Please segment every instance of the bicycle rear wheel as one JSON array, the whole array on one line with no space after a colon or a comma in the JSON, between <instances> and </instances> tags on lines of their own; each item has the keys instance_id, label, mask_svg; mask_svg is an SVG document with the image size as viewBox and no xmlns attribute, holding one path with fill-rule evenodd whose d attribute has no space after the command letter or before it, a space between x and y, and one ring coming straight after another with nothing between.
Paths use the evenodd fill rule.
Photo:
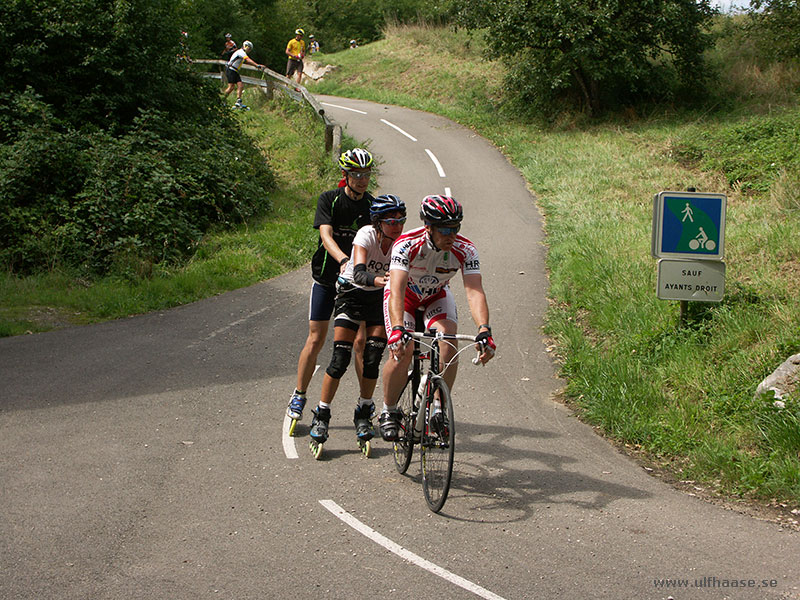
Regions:
<instances>
[{"instance_id":1,"label":"bicycle rear wheel","mask_svg":"<svg viewBox=\"0 0 800 600\"><path fill-rule=\"evenodd\" d=\"M420 447L420 456L423 490L429 508L434 512L439 512L446 501L451 484L455 445L455 427L453 405L448 386L440 376L435 376L429 384L429 390L425 398L424 416L425 420ZM430 422L434 412L434 394L438 390L441 401L441 409L445 419L443 425L438 427Z\"/></svg>"},{"instance_id":2,"label":"bicycle rear wheel","mask_svg":"<svg viewBox=\"0 0 800 600\"><path fill-rule=\"evenodd\" d=\"M413 423L414 401L418 383L415 383L414 371L410 372L405 386L398 400L397 407L401 412L400 429L398 433L398 438L393 444L393 454L396 468L398 472L402 474L406 472L410 464L413 453Z\"/></svg>"}]
</instances>

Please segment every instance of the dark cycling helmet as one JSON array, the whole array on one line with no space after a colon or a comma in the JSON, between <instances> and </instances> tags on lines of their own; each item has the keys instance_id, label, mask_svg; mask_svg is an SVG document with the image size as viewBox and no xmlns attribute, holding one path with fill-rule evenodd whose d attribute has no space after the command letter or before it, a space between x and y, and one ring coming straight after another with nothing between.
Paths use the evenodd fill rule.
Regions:
<instances>
[{"instance_id":1,"label":"dark cycling helmet","mask_svg":"<svg viewBox=\"0 0 800 600\"><path fill-rule=\"evenodd\" d=\"M430 195L425 197L422 201L420 209L420 217L426 225L438 225L446 223L450 223L461 222L463 218L463 210L461 204L452 197L440 195Z\"/></svg>"},{"instance_id":2,"label":"dark cycling helmet","mask_svg":"<svg viewBox=\"0 0 800 600\"><path fill-rule=\"evenodd\" d=\"M404 216L407 214L405 203L395 195L391 194L387 194L385 195L380 195L374 199L370 207L370 217L373 223L380 219L383 215L394 212L401 212Z\"/></svg>"},{"instance_id":3,"label":"dark cycling helmet","mask_svg":"<svg viewBox=\"0 0 800 600\"><path fill-rule=\"evenodd\" d=\"M347 171L354 169L362 169L372 167L373 161L372 155L366 150L359 148L354 149L343 152L339 158L338 165L342 170Z\"/></svg>"},{"instance_id":4,"label":"dark cycling helmet","mask_svg":"<svg viewBox=\"0 0 800 600\"><path fill-rule=\"evenodd\" d=\"M301 35L301 36L305 35L305 33L303 29L299 28L295 30L295 35Z\"/></svg>"}]
</instances>

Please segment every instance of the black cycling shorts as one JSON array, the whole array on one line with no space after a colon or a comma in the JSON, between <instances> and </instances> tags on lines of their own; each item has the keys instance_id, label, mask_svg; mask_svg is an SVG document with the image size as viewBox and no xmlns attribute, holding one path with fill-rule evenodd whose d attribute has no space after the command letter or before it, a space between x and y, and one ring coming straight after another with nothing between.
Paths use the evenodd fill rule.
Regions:
<instances>
[{"instance_id":1,"label":"black cycling shorts","mask_svg":"<svg viewBox=\"0 0 800 600\"><path fill-rule=\"evenodd\" d=\"M383 289L367 291L348 284L340 287L336 297L334 312L334 326L339 327L345 327L353 330L357 330L361 322L365 322L366 327L383 326L384 322L382 302Z\"/></svg>"},{"instance_id":2,"label":"black cycling shorts","mask_svg":"<svg viewBox=\"0 0 800 600\"><path fill-rule=\"evenodd\" d=\"M229 84L241 82L241 77L237 71L227 66L226 71L226 77Z\"/></svg>"}]
</instances>

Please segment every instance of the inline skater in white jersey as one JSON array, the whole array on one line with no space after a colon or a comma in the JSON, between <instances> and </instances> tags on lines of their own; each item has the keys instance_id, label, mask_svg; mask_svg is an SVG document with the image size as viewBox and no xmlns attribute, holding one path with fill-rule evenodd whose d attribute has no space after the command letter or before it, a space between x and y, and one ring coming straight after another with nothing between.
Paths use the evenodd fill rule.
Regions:
<instances>
[{"instance_id":1,"label":"inline skater in white jersey","mask_svg":"<svg viewBox=\"0 0 800 600\"><path fill-rule=\"evenodd\" d=\"M245 63L263 70L265 66L258 63L249 58L248 54L253 48L253 44L249 40L245 40L241 49L234 51L226 65L226 76L228 84L224 92L226 98L232 92L234 88L237 90L237 99L233 108L247 108L242 103L242 95L244 84L239 73L242 63Z\"/></svg>"},{"instance_id":2,"label":"inline skater in white jersey","mask_svg":"<svg viewBox=\"0 0 800 600\"><path fill-rule=\"evenodd\" d=\"M363 353L363 366L361 394L354 412L354 422L358 439L368 441L375 435L370 420L375 410L372 397L380 370L380 365L387 342L382 308L384 287L393 243L402 233L406 217L405 203L393 194L380 195L372 201L369 211L371 224L359 229L352 243L352 255L338 279L334 313L334 337L332 358L324 376L319 404L312 422L310 437L320 444L327 440L331 411L331 404L338 388L340 379L346 371L351 359L354 341L362 322L366 328L366 342Z\"/></svg>"},{"instance_id":3,"label":"inline skater in white jersey","mask_svg":"<svg viewBox=\"0 0 800 600\"><path fill-rule=\"evenodd\" d=\"M480 352L479 360L485 364L493 357L496 349L489 324L489 309L482 283L478 253L473 243L465 237L458 235L463 217L463 209L459 202L449 196L431 195L422 200L420 214L424 226L410 231L401 236L393 245L388 284L384 291L384 316L391 356L383 368L384 406L379 419L381 434L385 441L397 440L399 425L399 414L395 406L406 380L408 367L413 354L407 344L410 339L407 330L414 330L416 309L422 306L425 329L433 327L446 334L457 334L458 320L455 302L449 287L449 280L460 270L472 319L478 327L477 340ZM443 374L448 387L452 390L457 371L457 363L450 366ZM442 366L454 357L456 349L444 343L441 349ZM432 419L443 419L444 415L439 411Z\"/></svg>"}]
</instances>

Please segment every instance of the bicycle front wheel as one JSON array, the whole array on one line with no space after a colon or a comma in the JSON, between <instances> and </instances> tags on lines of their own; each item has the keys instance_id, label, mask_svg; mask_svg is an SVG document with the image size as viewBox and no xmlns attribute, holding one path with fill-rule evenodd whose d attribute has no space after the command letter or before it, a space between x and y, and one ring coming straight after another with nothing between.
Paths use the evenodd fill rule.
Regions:
<instances>
[{"instance_id":1,"label":"bicycle front wheel","mask_svg":"<svg viewBox=\"0 0 800 600\"><path fill-rule=\"evenodd\" d=\"M425 399L424 415L425 419L420 446L420 456L423 490L429 508L434 512L439 512L446 501L451 484L455 445L455 427L453 405L448 386L440 376L435 376L429 384L429 389ZM434 417L434 397L438 394L442 408L440 414Z\"/></svg>"},{"instance_id":2,"label":"bicycle front wheel","mask_svg":"<svg viewBox=\"0 0 800 600\"><path fill-rule=\"evenodd\" d=\"M397 407L401 413L400 430L398 433L398 438L393 444L393 453L396 469L401 474L406 472L410 464L413 453L413 426L414 398L416 394L417 385L414 381L415 379L413 371L409 375L405 386L398 400Z\"/></svg>"}]
</instances>

